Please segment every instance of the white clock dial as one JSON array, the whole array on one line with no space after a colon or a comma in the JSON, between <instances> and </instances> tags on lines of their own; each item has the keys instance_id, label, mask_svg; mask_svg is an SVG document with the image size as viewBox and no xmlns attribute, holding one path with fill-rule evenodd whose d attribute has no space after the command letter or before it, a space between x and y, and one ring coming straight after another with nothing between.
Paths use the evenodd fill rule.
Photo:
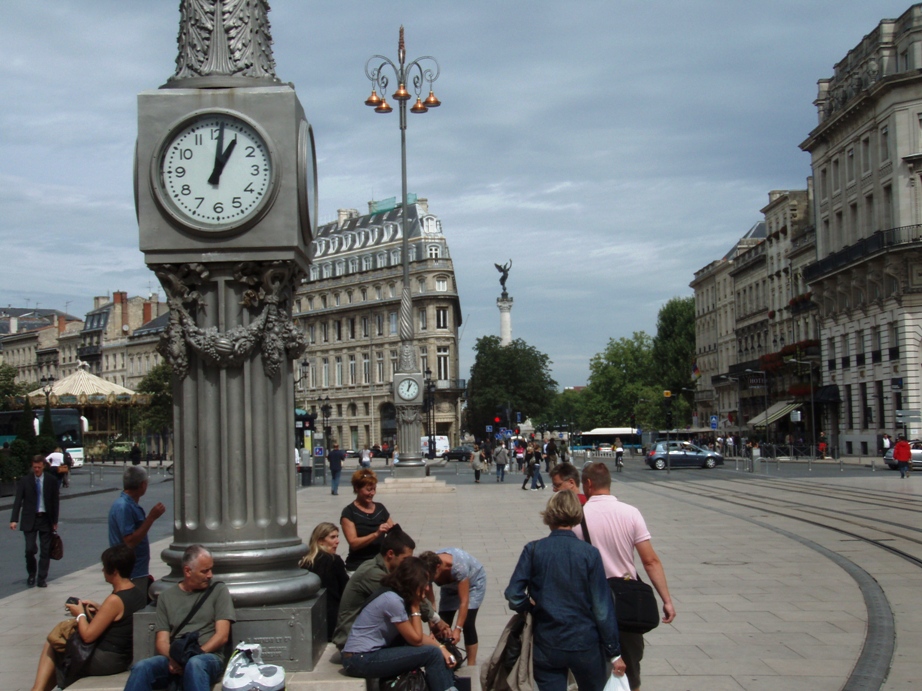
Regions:
<instances>
[{"instance_id":1,"label":"white clock dial","mask_svg":"<svg viewBox=\"0 0 922 691\"><path fill-rule=\"evenodd\" d=\"M163 207L180 222L200 230L217 231L240 229L260 216L273 196L275 180L272 152L266 139L254 125L235 115L222 112L207 112L192 117L180 124L165 140L156 162L155 191Z\"/></svg>"},{"instance_id":2,"label":"white clock dial","mask_svg":"<svg viewBox=\"0 0 922 691\"><path fill-rule=\"evenodd\" d=\"M414 379L403 379L398 386L398 395L405 400L410 400L415 399L419 391L419 385Z\"/></svg>"}]
</instances>

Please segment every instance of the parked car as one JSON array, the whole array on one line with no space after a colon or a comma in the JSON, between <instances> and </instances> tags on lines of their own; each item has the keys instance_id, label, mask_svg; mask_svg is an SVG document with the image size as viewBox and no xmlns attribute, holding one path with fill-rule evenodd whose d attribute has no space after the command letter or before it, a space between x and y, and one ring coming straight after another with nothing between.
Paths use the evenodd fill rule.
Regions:
<instances>
[{"instance_id":1,"label":"parked car","mask_svg":"<svg viewBox=\"0 0 922 691\"><path fill-rule=\"evenodd\" d=\"M473 445L462 445L444 452L442 458L449 461L453 460L456 461L468 461L473 451Z\"/></svg>"},{"instance_id":2,"label":"parked car","mask_svg":"<svg viewBox=\"0 0 922 691\"><path fill-rule=\"evenodd\" d=\"M917 469L922 468L922 440L910 440L911 454L911 469ZM884 461L891 470L898 470L897 462L893 458L893 447L891 447L884 456Z\"/></svg>"},{"instance_id":3,"label":"parked car","mask_svg":"<svg viewBox=\"0 0 922 691\"><path fill-rule=\"evenodd\" d=\"M684 441L668 441L668 465L673 468L682 467L692 467L713 468L724 463L723 455ZM651 469L662 470L667 467L667 443L664 439L656 442L646 455L645 462Z\"/></svg>"}]
</instances>

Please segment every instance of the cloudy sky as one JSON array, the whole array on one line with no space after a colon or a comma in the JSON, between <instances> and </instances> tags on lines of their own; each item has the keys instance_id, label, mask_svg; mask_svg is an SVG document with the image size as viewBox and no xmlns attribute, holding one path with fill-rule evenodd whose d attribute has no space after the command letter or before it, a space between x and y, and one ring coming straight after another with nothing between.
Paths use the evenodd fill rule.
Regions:
<instances>
[{"instance_id":1,"label":"cloudy sky","mask_svg":"<svg viewBox=\"0 0 922 691\"><path fill-rule=\"evenodd\" d=\"M690 295L692 273L721 255L759 219L769 190L804 188L810 159L797 147L816 123L816 83L883 18L899 17L910 5L904 0L776 0L768 4L741 0L401 1L388 2L273 0L270 15L278 77L294 83L316 134L321 222L333 220L339 207L367 209L367 201L400 195L399 132L396 114L380 116L362 104L370 91L363 64L375 52L396 58L399 25L405 25L408 59L433 54L442 65L436 91L444 106L411 119L408 131L408 184L441 219L454 261L464 320L461 344L462 377L469 371L475 339L499 331L497 264L514 259L508 287L514 299L513 333L550 356L560 386L584 384L590 359L609 341L641 329L653 334L658 310L670 297ZM137 93L161 85L173 73L179 13L177 0L4 0L0 40L0 305L58 308L83 315L95 296L118 290L141 295L160 288L139 253L132 187Z\"/></svg>"}]
</instances>

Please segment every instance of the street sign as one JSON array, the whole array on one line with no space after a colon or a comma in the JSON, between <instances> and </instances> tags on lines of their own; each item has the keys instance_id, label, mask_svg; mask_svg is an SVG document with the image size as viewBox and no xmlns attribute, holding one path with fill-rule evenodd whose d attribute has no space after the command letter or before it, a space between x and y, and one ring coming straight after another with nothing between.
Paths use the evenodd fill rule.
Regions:
<instances>
[{"instance_id":1,"label":"street sign","mask_svg":"<svg viewBox=\"0 0 922 691\"><path fill-rule=\"evenodd\" d=\"M521 423L521 412L516 412L516 421L517 423Z\"/></svg>"},{"instance_id":2,"label":"street sign","mask_svg":"<svg viewBox=\"0 0 922 691\"><path fill-rule=\"evenodd\" d=\"M505 429L503 432L506 439L508 439L512 437L512 430Z\"/></svg>"},{"instance_id":3,"label":"street sign","mask_svg":"<svg viewBox=\"0 0 922 691\"><path fill-rule=\"evenodd\" d=\"M321 446L316 446L313 451L313 455L316 457L323 457L324 455L324 448Z\"/></svg>"},{"instance_id":4,"label":"street sign","mask_svg":"<svg viewBox=\"0 0 922 691\"><path fill-rule=\"evenodd\" d=\"M718 429L718 425L719 421L717 415L711 415L710 418L710 427L713 431L714 430Z\"/></svg>"},{"instance_id":5,"label":"street sign","mask_svg":"<svg viewBox=\"0 0 922 691\"><path fill-rule=\"evenodd\" d=\"M493 431L493 426L491 425L486 425L486 433L492 433Z\"/></svg>"},{"instance_id":6,"label":"street sign","mask_svg":"<svg viewBox=\"0 0 922 691\"><path fill-rule=\"evenodd\" d=\"M802 413L798 410L793 410L790 415L790 420L793 422L801 422L802 418Z\"/></svg>"}]
</instances>

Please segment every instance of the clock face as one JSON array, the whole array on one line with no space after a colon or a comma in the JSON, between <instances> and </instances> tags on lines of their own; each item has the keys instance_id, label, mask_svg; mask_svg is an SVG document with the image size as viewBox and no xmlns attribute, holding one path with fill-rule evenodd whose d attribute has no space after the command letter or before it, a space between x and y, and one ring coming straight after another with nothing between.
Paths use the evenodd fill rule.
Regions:
<instances>
[{"instance_id":1,"label":"clock face","mask_svg":"<svg viewBox=\"0 0 922 691\"><path fill-rule=\"evenodd\" d=\"M317 181L316 158L313 133L312 127L303 119L300 124L299 133L298 167L299 183L298 188L302 235L306 244L311 242L316 232L317 224Z\"/></svg>"},{"instance_id":2,"label":"clock face","mask_svg":"<svg viewBox=\"0 0 922 691\"><path fill-rule=\"evenodd\" d=\"M238 230L248 227L265 212L274 195L276 179L273 156L266 137L251 123L234 114L212 111L198 114L183 121L167 135L154 162L155 169L152 173L155 196L163 209L183 225L210 233Z\"/></svg>"},{"instance_id":3,"label":"clock face","mask_svg":"<svg viewBox=\"0 0 922 691\"><path fill-rule=\"evenodd\" d=\"M419 390L419 385L414 379L403 379L398 386L398 395L405 400L411 400L417 397Z\"/></svg>"}]
</instances>

